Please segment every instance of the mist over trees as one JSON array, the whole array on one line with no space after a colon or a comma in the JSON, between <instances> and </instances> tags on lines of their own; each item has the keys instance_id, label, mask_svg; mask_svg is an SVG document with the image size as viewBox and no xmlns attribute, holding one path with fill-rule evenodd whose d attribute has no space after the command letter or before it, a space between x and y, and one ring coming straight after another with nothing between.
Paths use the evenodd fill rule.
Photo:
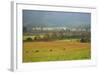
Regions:
<instances>
[{"instance_id":1,"label":"mist over trees","mask_svg":"<svg viewBox=\"0 0 100 73\"><path fill-rule=\"evenodd\" d=\"M24 35L28 36L31 35L29 36L34 36L34 38L29 37L25 40L28 41L46 41L55 40L70 39L80 39L80 42L90 42L91 40L90 41L91 37L90 39L91 35L90 26L89 24L84 25L83 23L83 25L79 25L75 26L75 27L71 25L70 27L65 26L67 27L50 27L45 25L45 26L42 25L38 26L40 25L31 26L31 29L30 26L25 27L27 26L23 26L23 31Z\"/></svg>"}]
</instances>

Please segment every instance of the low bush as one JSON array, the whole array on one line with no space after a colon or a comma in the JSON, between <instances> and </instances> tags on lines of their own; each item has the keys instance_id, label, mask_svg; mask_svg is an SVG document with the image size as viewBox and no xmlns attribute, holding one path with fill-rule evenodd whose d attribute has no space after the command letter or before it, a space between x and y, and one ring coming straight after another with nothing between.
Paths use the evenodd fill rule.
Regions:
<instances>
[{"instance_id":1,"label":"low bush","mask_svg":"<svg viewBox=\"0 0 100 73\"><path fill-rule=\"evenodd\" d=\"M80 41L81 43L90 42L90 39L88 38L81 38Z\"/></svg>"},{"instance_id":2,"label":"low bush","mask_svg":"<svg viewBox=\"0 0 100 73\"><path fill-rule=\"evenodd\" d=\"M25 40L28 41L32 41L32 39L33 38L29 37Z\"/></svg>"}]
</instances>

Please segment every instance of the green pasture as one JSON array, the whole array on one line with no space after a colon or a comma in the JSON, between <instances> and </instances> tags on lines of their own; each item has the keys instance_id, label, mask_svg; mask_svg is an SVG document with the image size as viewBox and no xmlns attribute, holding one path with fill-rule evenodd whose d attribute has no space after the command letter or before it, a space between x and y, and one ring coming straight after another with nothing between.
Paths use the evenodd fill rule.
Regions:
<instances>
[{"instance_id":1,"label":"green pasture","mask_svg":"<svg viewBox=\"0 0 100 73\"><path fill-rule=\"evenodd\" d=\"M57 41L52 41L42 42L44 41L38 42L23 42L23 62L27 63L30 62L35 62L50 61L56 61L71 60L80 60L89 59L91 58L91 54L90 43L82 43L78 42L75 40L76 41L61 40L55 40ZM33 36L32 36L33 38L35 37Z\"/></svg>"}]
</instances>

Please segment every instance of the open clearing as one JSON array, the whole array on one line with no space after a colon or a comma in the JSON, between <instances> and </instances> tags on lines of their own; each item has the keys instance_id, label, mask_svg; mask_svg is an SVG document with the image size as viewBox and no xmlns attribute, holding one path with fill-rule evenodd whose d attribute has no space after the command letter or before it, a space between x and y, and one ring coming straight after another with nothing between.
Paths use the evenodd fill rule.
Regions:
<instances>
[{"instance_id":1,"label":"open clearing","mask_svg":"<svg viewBox=\"0 0 100 73\"><path fill-rule=\"evenodd\" d=\"M52 41L42 42L44 41L38 42L40 41L36 42L23 42L23 62L34 62L49 61L56 61L71 60L79 60L90 59L91 57L91 48L90 50L91 46L90 43L82 43L75 41L68 41L58 40L56 41Z\"/></svg>"}]
</instances>

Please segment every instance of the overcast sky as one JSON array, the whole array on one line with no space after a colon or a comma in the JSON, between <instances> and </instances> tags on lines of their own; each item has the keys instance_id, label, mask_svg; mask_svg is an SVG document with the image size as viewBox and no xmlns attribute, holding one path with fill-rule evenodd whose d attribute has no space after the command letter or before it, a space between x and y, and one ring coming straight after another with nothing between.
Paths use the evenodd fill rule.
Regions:
<instances>
[{"instance_id":1,"label":"overcast sky","mask_svg":"<svg viewBox=\"0 0 100 73\"><path fill-rule=\"evenodd\" d=\"M32 26L36 25L34 26L38 25L36 26L40 25L55 26L62 26L69 25L73 26L82 25L80 24L85 25L90 25L91 23L91 14L90 13L86 13L72 12L59 12L47 11L43 11L29 10L23 10L23 25L25 26L30 25L34 25Z\"/></svg>"}]
</instances>

